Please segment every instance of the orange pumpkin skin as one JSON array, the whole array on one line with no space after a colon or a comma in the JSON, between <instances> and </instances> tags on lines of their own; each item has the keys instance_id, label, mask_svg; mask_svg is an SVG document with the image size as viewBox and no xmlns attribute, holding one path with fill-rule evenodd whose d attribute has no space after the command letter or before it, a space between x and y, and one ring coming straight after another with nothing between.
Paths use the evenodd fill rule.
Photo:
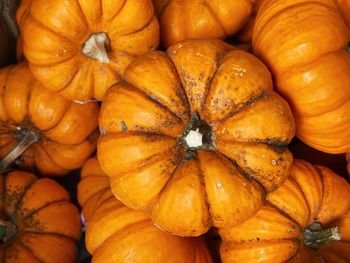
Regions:
<instances>
[{"instance_id":1,"label":"orange pumpkin skin","mask_svg":"<svg viewBox=\"0 0 350 263\"><path fill-rule=\"evenodd\" d=\"M296 122L296 134L304 142L314 148L329 153L343 153L350 150L350 117L348 113L350 108L350 55L346 50L350 34L333 0L321 0L311 1L307 0L287 1L266 0L262 3L257 16L253 36L253 52L267 64L275 78L277 91L291 104Z\"/></svg>"},{"instance_id":2,"label":"orange pumpkin skin","mask_svg":"<svg viewBox=\"0 0 350 263\"><path fill-rule=\"evenodd\" d=\"M111 189L115 196L129 207L150 212L154 223L169 232L183 236L196 236L204 233L212 226L235 225L254 215L261 205L265 189L271 191L277 188L287 176L292 157L286 146L294 135L294 126L293 117L286 102L272 91L272 83L269 73L264 65L250 54L240 50L226 51L219 41L201 40L190 40L176 44L168 49L166 53L156 51L143 55L130 64L125 73L125 81L110 88L103 101L99 120L101 135L98 144L98 158L102 168L111 179ZM201 133L200 145L195 146L191 140L196 133Z\"/></svg>"},{"instance_id":3,"label":"orange pumpkin skin","mask_svg":"<svg viewBox=\"0 0 350 263\"><path fill-rule=\"evenodd\" d=\"M113 195L110 189L109 180L108 176L102 171L96 158L92 158L87 161L82 170L80 183L78 185L78 200L82 207L82 212L86 222L86 243L88 251L92 254L92 262L97 263L111 262L116 263L161 263L165 262L174 263L211 263L213 262L208 249L203 238L185 238L171 235L164 232L155 227L150 219L149 214L133 210L124 206Z\"/></svg>"},{"instance_id":4,"label":"orange pumpkin skin","mask_svg":"<svg viewBox=\"0 0 350 263\"><path fill-rule=\"evenodd\" d=\"M60 176L68 174L72 170L81 167L89 156L95 151L98 133L97 128L98 121L99 107L97 103L93 102L82 105L67 100L57 93L43 88L39 82L35 80L26 63L21 63L14 67L8 67L0 70L0 85L1 89L0 96L0 127L1 131L0 142L0 155L3 159L25 136L21 131L30 131L35 133L40 139L24 152L17 161L18 166L24 168L31 170L38 170L43 176Z\"/></svg>"},{"instance_id":5,"label":"orange pumpkin skin","mask_svg":"<svg viewBox=\"0 0 350 263\"><path fill-rule=\"evenodd\" d=\"M0 212L0 228L6 227L6 235L1 237L2 241L0 248L0 257L2 262L23 263L38 263L42 262L53 263L74 263L77 259L77 244L80 238L81 230L80 216L77 208L70 201L69 193L61 186L51 179L45 178L39 179L33 174L21 171L12 171L6 175L2 174L0 178L1 187Z\"/></svg>"},{"instance_id":6,"label":"orange pumpkin skin","mask_svg":"<svg viewBox=\"0 0 350 263\"><path fill-rule=\"evenodd\" d=\"M240 225L227 229L220 229L219 232L223 240L221 247L221 257L223 262L263 262L270 263L283 262L306 263L342 263L350 261L350 185L341 177L337 175L327 168L320 166L314 166L302 160L294 160L290 175L283 185L275 191L267 195L267 203L256 215ZM303 241L305 228L315 222L319 221L325 229L337 226L342 240L324 245L317 251L306 246Z\"/></svg>"},{"instance_id":7,"label":"orange pumpkin skin","mask_svg":"<svg viewBox=\"0 0 350 263\"><path fill-rule=\"evenodd\" d=\"M219 0L214 1L202 0L153 0L154 7L160 24L160 28L161 44L166 48L171 45L186 39L199 38L219 38L223 39L236 33L247 21L252 11L252 1L246 0L231 1Z\"/></svg>"},{"instance_id":8,"label":"orange pumpkin skin","mask_svg":"<svg viewBox=\"0 0 350 263\"><path fill-rule=\"evenodd\" d=\"M349 29L350 27L350 1L348 0L335 0L344 19L348 27Z\"/></svg>"},{"instance_id":9,"label":"orange pumpkin skin","mask_svg":"<svg viewBox=\"0 0 350 263\"><path fill-rule=\"evenodd\" d=\"M157 48L159 41L159 25L154 14L151 0L105 0L101 1L81 0L76 1L66 0L25 0L17 12L17 19L23 39L23 51L29 62L30 68L37 79L47 88L58 92L67 99L85 101L92 98L101 99L109 86L120 80L125 68L135 56Z\"/></svg>"}]
</instances>

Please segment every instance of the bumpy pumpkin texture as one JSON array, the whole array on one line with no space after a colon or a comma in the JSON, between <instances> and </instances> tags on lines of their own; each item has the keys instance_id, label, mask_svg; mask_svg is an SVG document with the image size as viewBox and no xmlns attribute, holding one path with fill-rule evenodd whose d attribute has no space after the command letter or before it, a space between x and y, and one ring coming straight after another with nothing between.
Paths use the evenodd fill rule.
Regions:
<instances>
[{"instance_id":1,"label":"bumpy pumpkin texture","mask_svg":"<svg viewBox=\"0 0 350 263\"><path fill-rule=\"evenodd\" d=\"M176 44L164 52L151 52L138 58L130 64L125 73L125 81L110 88L103 101L99 121L101 136L98 143L98 156L102 169L111 177L111 188L116 197L128 206L135 209L150 211L155 224L169 232L185 236L195 236L204 233L212 226L234 225L243 221L256 213L262 203L264 192L276 189L286 178L292 158L287 146L294 134L294 120L287 103L273 92L270 75L265 66L250 54L239 50L226 51L220 42L205 40L191 40Z\"/></svg>"},{"instance_id":2,"label":"bumpy pumpkin texture","mask_svg":"<svg viewBox=\"0 0 350 263\"><path fill-rule=\"evenodd\" d=\"M345 49L350 38L349 31L334 1L330 0L318 0L314 1L308 0L287 1L265 0L260 6L256 20L253 35L253 52L265 62L274 75L277 90L290 104L296 120L296 134L304 142L314 148L330 153L343 153L350 150L350 55Z\"/></svg>"},{"instance_id":3,"label":"bumpy pumpkin texture","mask_svg":"<svg viewBox=\"0 0 350 263\"><path fill-rule=\"evenodd\" d=\"M0 238L2 243L0 247L0 258L2 262L10 263L74 263L77 259L77 244L80 238L81 227L78 209L74 205L70 203L70 197L66 190L54 181L46 178L42 179L38 179L35 175L21 171L12 171L6 175L2 174L0 177L0 191L1 195L0 204Z\"/></svg>"},{"instance_id":4,"label":"bumpy pumpkin texture","mask_svg":"<svg viewBox=\"0 0 350 263\"><path fill-rule=\"evenodd\" d=\"M151 0L104 0L100 1L88 0L73 1L69 0L27 0L22 3L17 13L17 19L23 39L23 51L30 64L30 68L37 79L47 88L58 92L67 99L85 101L92 98L101 99L110 85L120 80L125 68L135 56L157 48L159 40L159 25L154 14Z\"/></svg>"},{"instance_id":5,"label":"bumpy pumpkin texture","mask_svg":"<svg viewBox=\"0 0 350 263\"><path fill-rule=\"evenodd\" d=\"M86 245L88 250L92 255L92 262L97 263L103 263L107 262L112 263L162 263L166 262L173 263L211 263L213 262L203 238L184 238L171 235L160 230L152 224L149 215L143 212L138 212L126 207L114 197L110 189L108 176L102 171L96 158L92 158L87 161L82 170L81 176L81 180L78 186L78 196L79 202L82 206L82 212L86 222Z\"/></svg>"},{"instance_id":6,"label":"bumpy pumpkin texture","mask_svg":"<svg viewBox=\"0 0 350 263\"><path fill-rule=\"evenodd\" d=\"M248 19L252 11L252 1L246 0L229 1L221 0L153 0L154 7L160 23L161 41L162 45L166 48L173 44L183 40L197 38L224 38L232 35L242 28Z\"/></svg>"},{"instance_id":7,"label":"bumpy pumpkin texture","mask_svg":"<svg viewBox=\"0 0 350 263\"><path fill-rule=\"evenodd\" d=\"M223 240L221 247L221 258L224 263L245 262L259 262L274 263L283 262L306 263L341 263L350 262L350 185L341 177L337 175L327 168L320 166L314 166L302 160L294 160L290 175L283 185L275 191L267 194L267 204L262 207L256 215L245 222L232 228L222 229L219 232Z\"/></svg>"},{"instance_id":8,"label":"bumpy pumpkin texture","mask_svg":"<svg viewBox=\"0 0 350 263\"><path fill-rule=\"evenodd\" d=\"M80 167L95 150L98 133L97 126L99 107L97 103L93 102L82 105L67 100L57 93L46 89L33 77L26 64L23 63L13 67L8 67L0 70L0 143L1 169L7 169L14 160L19 167L38 171L45 176L59 176L67 174L72 170Z\"/></svg>"},{"instance_id":9,"label":"bumpy pumpkin texture","mask_svg":"<svg viewBox=\"0 0 350 263\"><path fill-rule=\"evenodd\" d=\"M350 1L348 0L334 0L337 4L340 11L348 27L350 28Z\"/></svg>"}]
</instances>

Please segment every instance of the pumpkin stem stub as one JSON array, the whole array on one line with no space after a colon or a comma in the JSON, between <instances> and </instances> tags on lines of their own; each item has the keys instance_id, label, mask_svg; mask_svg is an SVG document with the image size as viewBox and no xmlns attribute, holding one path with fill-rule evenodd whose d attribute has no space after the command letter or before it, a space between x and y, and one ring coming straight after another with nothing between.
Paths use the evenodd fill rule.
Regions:
<instances>
[{"instance_id":1,"label":"pumpkin stem stub","mask_svg":"<svg viewBox=\"0 0 350 263\"><path fill-rule=\"evenodd\" d=\"M332 243L332 242L341 240L341 235L339 230L337 226L326 229L322 229L322 226L320 222L315 222L309 226L304 229L304 244L308 247L313 249L316 250L320 249L321 246L327 244Z\"/></svg>"},{"instance_id":2,"label":"pumpkin stem stub","mask_svg":"<svg viewBox=\"0 0 350 263\"><path fill-rule=\"evenodd\" d=\"M32 145L40 140L41 136L34 132L30 130L17 127L16 131L17 135L20 139L15 147L1 159L0 164L0 170L4 170L8 168L18 157Z\"/></svg>"},{"instance_id":3,"label":"pumpkin stem stub","mask_svg":"<svg viewBox=\"0 0 350 263\"><path fill-rule=\"evenodd\" d=\"M100 62L105 64L109 64L110 60L108 56L108 52L111 50L110 43L108 36L105 32L101 32L97 33L94 33L86 40L82 46L82 53L87 57L91 59L96 60Z\"/></svg>"},{"instance_id":4,"label":"pumpkin stem stub","mask_svg":"<svg viewBox=\"0 0 350 263\"><path fill-rule=\"evenodd\" d=\"M5 243L14 238L17 234L18 233L16 225L10 220L8 221L0 220L0 240L4 243Z\"/></svg>"},{"instance_id":5,"label":"pumpkin stem stub","mask_svg":"<svg viewBox=\"0 0 350 263\"><path fill-rule=\"evenodd\" d=\"M210 126L200 119L197 113L193 113L189 122L184 130L183 134L180 141L180 144L187 146L190 151L192 151L198 149L211 149L213 148L212 139L212 130Z\"/></svg>"}]
</instances>

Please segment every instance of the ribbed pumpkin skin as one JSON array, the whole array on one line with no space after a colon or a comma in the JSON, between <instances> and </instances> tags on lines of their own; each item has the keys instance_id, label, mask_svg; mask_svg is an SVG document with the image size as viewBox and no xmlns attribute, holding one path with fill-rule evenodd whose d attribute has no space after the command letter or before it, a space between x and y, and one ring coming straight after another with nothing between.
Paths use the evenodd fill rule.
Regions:
<instances>
[{"instance_id":1,"label":"ribbed pumpkin skin","mask_svg":"<svg viewBox=\"0 0 350 263\"><path fill-rule=\"evenodd\" d=\"M201 38L224 38L232 35L242 28L247 21L252 11L252 1L246 0L229 1L221 0L153 0L153 2L160 25L161 37L161 44L166 48L171 45L186 39Z\"/></svg>"},{"instance_id":2,"label":"ribbed pumpkin skin","mask_svg":"<svg viewBox=\"0 0 350 263\"><path fill-rule=\"evenodd\" d=\"M0 220L3 221L11 220L17 227L17 235L10 240L2 243L0 247L0 256L1 262L12 263L74 263L77 259L77 244L80 238L81 231L80 216L78 210L74 205L70 203L70 198L68 192L61 186L54 181L48 178L38 179L35 175L21 171L14 171L0 177L0 198Z\"/></svg>"},{"instance_id":3,"label":"ribbed pumpkin skin","mask_svg":"<svg viewBox=\"0 0 350 263\"><path fill-rule=\"evenodd\" d=\"M8 67L0 70L0 127L1 131L0 144L0 156L3 157L13 148L22 137L16 133L16 127L23 129L28 129L41 136L41 139L22 154L17 163L20 167L32 170L35 169L45 176L60 176L68 174L72 170L81 167L86 160L96 150L98 116L99 112L99 107L97 103L93 102L82 105L67 100L57 93L46 89L34 79L26 63L21 63L14 67Z\"/></svg>"},{"instance_id":4,"label":"ribbed pumpkin skin","mask_svg":"<svg viewBox=\"0 0 350 263\"><path fill-rule=\"evenodd\" d=\"M290 103L296 122L296 134L304 142L314 148L329 153L343 153L350 150L350 94L350 55L345 49L350 38L350 34L333 0L304 0L290 1L264 0L259 9L253 34L253 51L268 66L275 78L277 91Z\"/></svg>"},{"instance_id":5,"label":"ribbed pumpkin skin","mask_svg":"<svg viewBox=\"0 0 350 263\"><path fill-rule=\"evenodd\" d=\"M258 262L275 263L282 262L305 263L344 263L350 261L350 186L343 178L337 175L327 168L320 166L314 166L302 160L294 160L290 175L283 185L277 190L267 195L267 203L254 217L239 225L229 229L221 229L219 232L223 240L221 248L221 258L224 263L245 262ZM315 251L303 245L303 237L302 230L312 224L316 219L326 228L338 225L341 235L341 240L321 247L320 251Z\"/></svg>"},{"instance_id":6,"label":"ribbed pumpkin skin","mask_svg":"<svg viewBox=\"0 0 350 263\"><path fill-rule=\"evenodd\" d=\"M293 117L286 102L272 91L272 82L269 73L264 65L250 54L239 50L226 51L219 41L201 40L189 40L174 45L165 52L151 52L136 59L130 64L125 73L125 81L110 88L103 101L99 120L101 135L98 144L98 158L102 168L111 179L111 189L115 196L125 204L133 209L150 211L155 224L169 232L184 236L195 236L205 233L212 225L217 226L237 224L254 215L261 205L264 193L275 189L285 180L293 157L286 147L294 134L294 126ZM194 154L188 153L189 147L183 140L187 127L194 123L194 113L211 128L211 147L195 149Z\"/></svg>"},{"instance_id":7,"label":"ribbed pumpkin skin","mask_svg":"<svg viewBox=\"0 0 350 263\"><path fill-rule=\"evenodd\" d=\"M103 263L107 262L112 263L161 263L165 262L174 263L211 263L213 262L208 249L203 238L184 238L171 235L160 230L152 224L149 215L143 212L138 212L126 207L115 198L110 190L109 179L107 175L103 173L96 158L92 158L87 161L82 170L80 183L78 185L78 198L79 202L82 206L82 212L86 222L86 243L88 251L92 254L92 263Z\"/></svg>"},{"instance_id":8,"label":"ribbed pumpkin skin","mask_svg":"<svg viewBox=\"0 0 350 263\"><path fill-rule=\"evenodd\" d=\"M335 0L344 19L348 27L350 28L350 1L348 0Z\"/></svg>"},{"instance_id":9,"label":"ribbed pumpkin skin","mask_svg":"<svg viewBox=\"0 0 350 263\"><path fill-rule=\"evenodd\" d=\"M159 41L159 25L154 14L151 0L104 0L100 1L90 0L80 0L76 1L66 0L28 0L23 2L18 11L17 18L23 38L23 51L30 64L30 68L38 80L47 88L58 92L67 99L85 101L92 98L101 99L110 85L120 80L125 68L135 56L157 48ZM84 43L93 34L103 32L108 35L109 44L108 51L109 62L103 63L89 58L82 53Z\"/></svg>"}]
</instances>

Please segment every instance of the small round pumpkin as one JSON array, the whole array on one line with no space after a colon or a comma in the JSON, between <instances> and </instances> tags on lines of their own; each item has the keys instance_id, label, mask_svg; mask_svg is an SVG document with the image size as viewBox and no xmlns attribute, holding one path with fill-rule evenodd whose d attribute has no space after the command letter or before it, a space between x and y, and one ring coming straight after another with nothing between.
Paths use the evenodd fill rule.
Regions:
<instances>
[{"instance_id":1,"label":"small round pumpkin","mask_svg":"<svg viewBox=\"0 0 350 263\"><path fill-rule=\"evenodd\" d=\"M85 101L92 98L101 99L109 86L118 81L123 73L125 68L135 56L157 48L159 41L159 27L158 22L154 14L151 0L104 0L100 1L80 0L76 1L68 0L27 0L22 2L17 14L17 19L23 39L23 51L29 62L30 68L37 79L47 88L58 92L67 99Z\"/></svg>"},{"instance_id":2,"label":"small round pumpkin","mask_svg":"<svg viewBox=\"0 0 350 263\"><path fill-rule=\"evenodd\" d=\"M226 51L221 42L208 40L188 40L174 45L165 52L154 51L139 57L130 64L124 75L125 82L119 83L108 90L102 104L99 122L101 136L98 143L98 158L102 168L111 179L111 188L116 197L129 207L151 212L154 223L166 231L183 236L196 236L206 232L212 226L235 225L255 214L262 204L265 191L273 191L286 179L292 158L287 146L294 134L294 120L287 103L272 90L272 82L269 72L262 63L249 53L239 50Z\"/></svg>"},{"instance_id":3,"label":"small round pumpkin","mask_svg":"<svg viewBox=\"0 0 350 263\"><path fill-rule=\"evenodd\" d=\"M13 67L8 67L0 70L0 154L1 158L0 169L7 169L14 161L21 168L38 170L43 176L58 176L65 175L72 170L80 167L95 150L98 136L97 124L99 111L98 103L93 102L82 105L67 100L57 93L46 89L33 77L25 62Z\"/></svg>"},{"instance_id":4,"label":"small round pumpkin","mask_svg":"<svg viewBox=\"0 0 350 263\"><path fill-rule=\"evenodd\" d=\"M51 179L45 178L39 179L33 174L21 171L14 171L0 175L0 237L1 241L0 258L2 262L21 263L75 263L77 259L77 244L80 238L81 230L80 216L78 210L70 201L70 197L67 191L57 183Z\"/></svg>"},{"instance_id":5,"label":"small round pumpkin","mask_svg":"<svg viewBox=\"0 0 350 263\"><path fill-rule=\"evenodd\" d=\"M153 0L154 8L159 19L161 42L164 48L183 40L195 38L225 38L232 35L242 28L247 21L252 11L252 1L248 0L238 0L234 1L218 0L214 1L210 0Z\"/></svg>"},{"instance_id":6,"label":"small round pumpkin","mask_svg":"<svg viewBox=\"0 0 350 263\"><path fill-rule=\"evenodd\" d=\"M283 1L267 0L260 5L253 33L253 51L270 68L276 83L276 90L289 102L296 120L296 135L305 143L316 149L330 153L344 153L350 150L350 54L346 50L347 45L350 38L350 32L333 0L311 0Z\"/></svg>"},{"instance_id":7,"label":"small round pumpkin","mask_svg":"<svg viewBox=\"0 0 350 263\"><path fill-rule=\"evenodd\" d=\"M113 262L114 263L183 263L211 263L213 262L203 237L195 238L185 238L171 235L160 230L153 225L148 213L136 211L126 207L119 201L115 198L110 190L109 179L107 175L103 173L96 158L92 158L87 161L82 170L80 183L78 185L78 198L79 202L82 206L82 211L86 224L86 245L88 250L92 255L92 262L97 263Z\"/></svg>"},{"instance_id":8,"label":"small round pumpkin","mask_svg":"<svg viewBox=\"0 0 350 263\"><path fill-rule=\"evenodd\" d=\"M320 166L314 166L302 160L294 160L291 170L291 174L282 186L274 192L268 193L266 205L262 207L256 215L245 222L232 228L220 229L219 232L223 240L221 247L221 256L223 263L246 262L263 262L270 263L284 262L307 263L341 263L350 262L350 186L344 179L327 168Z\"/></svg>"}]
</instances>

